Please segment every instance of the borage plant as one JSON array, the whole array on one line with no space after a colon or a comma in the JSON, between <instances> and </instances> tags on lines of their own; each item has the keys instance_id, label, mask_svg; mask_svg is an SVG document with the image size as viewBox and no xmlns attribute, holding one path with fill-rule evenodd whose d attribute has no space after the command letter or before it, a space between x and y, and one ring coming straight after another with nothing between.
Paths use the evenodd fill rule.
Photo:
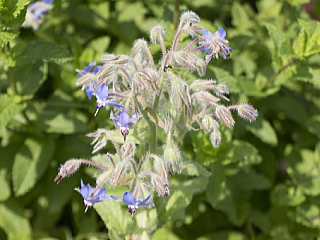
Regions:
<instances>
[{"instance_id":1,"label":"borage plant","mask_svg":"<svg viewBox=\"0 0 320 240\"><path fill-rule=\"evenodd\" d=\"M97 65L93 61L82 70L78 70L78 78L76 85L83 88L89 99L93 96L97 99L96 115L99 109L105 108L110 111L110 117L122 135L124 142L119 136L119 132L107 129L100 128L86 136L93 138L93 153L96 153L105 147L109 141L114 145L115 153L107 153L101 156L99 161L80 159L71 159L61 166L55 181L60 182L63 178L68 177L80 168L81 163L100 169L96 175L96 185L93 189L89 184L85 186L81 179L81 188L76 190L83 196L86 209L97 203L109 200L104 206L108 208L109 201L115 201L127 204L132 215L137 211L140 206L155 206L150 200L151 194L155 191L160 198L170 195L170 184L169 177L175 173L180 173L183 166L183 158L179 146L179 141L189 131L196 131L201 130L208 134L213 147L218 147L221 141L220 122L229 128L236 123L230 111L236 110L239 116L251 122L257 118L258 112L249 104L229 105L229 100L226 95L230 93L226 85L211 79L196 79L189 81L181 77L182 69L192 72L196 71L200 76L204 76L207 65L212 58L227 58L232 50L225 38L226 32L222 27L214 34L198 25L200 19L194 12L188 11L182 14L172 45L168 51L165 45L165 31L163 26L159 25L154 26L150 32L151 43L159 44L162 52L162 57L159 64L155 63L147 42L142 39L136 40L130 55L123 55L105 54L100 58L104 65ZM113 188L127 184L129 191L124 193L121 200L116 196L106 196L106 191L104 187ZM187 34L191 36L189 43L180 46L181 40ZM161 142L158 138L159 133L166 136L166 140ZM129 135L130 128L140 129ZM205 60L200 56L199 51L205 52Z\"/></svg>"}]
</instances>

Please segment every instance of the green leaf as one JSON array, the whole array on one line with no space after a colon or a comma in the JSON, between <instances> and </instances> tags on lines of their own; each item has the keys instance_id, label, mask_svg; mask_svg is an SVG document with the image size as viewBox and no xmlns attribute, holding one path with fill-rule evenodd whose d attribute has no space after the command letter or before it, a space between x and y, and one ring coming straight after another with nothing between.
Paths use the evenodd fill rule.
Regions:
<instances>
[{"instance_id":1,"label":"green leaf","mask_svg":"<svg viewBox=\"0 0 320 240\"><path fill-rule=\"evenodd\" d=\"M269 34L273 40L277 51L278 57L282 58L285 57L295 57L295 53L290 43L290 40L280 28L278 28L274 25L266 23L265 25L269 33Z\"/></svg>"},{"instance_id":2,"label":"green leaf","mask_svg":"<svg viewBox=\"0 0 320 240\"><path fill-rule=\"evenodd\" d=\"M249 197L248 192L240 191L232 188L231 182L226 178L225 171L226 168L222 165L218 164L214 164L212 167L212 175L209 181L209 185L207 189L207 198L213 208L220 210L226 213L231 222L235 225L238 226L242 225L245 221L249 212L249 206L248 199Z\"/></svg>"},{"instance_id":3,"label":"green leaf","mask_svg":"<svg viewBox=\"0 0 320 240\"><path fill-rule=\"evenodd\" d=\"M300 206L297 207L296 211L295 220L303 225L307 227L320 229L320 209L317 205L305 203Z\"/></svg>"},{"instance_id":4,"label":"green leaf","mask_svg":"<svg viewBox=\"0 0 320 240\"><path fill-rule=\"evenodd\" d=\"M112 229L113 232L119 236L123 237L118 239L124 239L124 237L127 233L132 232L132 231L134 224L134 220L128 212L127 209L125 210L121 207L122 205L117 202L110 200L111 201L104 202L98 203L100 204L95 204L94 207L104 222L108 229Z\"/></svg>"},{"instance_id":5,"label":"green leaf","mask_svg":"<svg viewBox=\"0 0 320 240\"><path fill-rule=\"evenodd\" d=\"M222 151L218 153L217 157L224 165L228 165L230 164L237 169L240 168L245 168L249 166L261 163L262 159L257 150L254 146L246 142L241 141L237 140L235 140L231 143L227 144L223 147L227 151Z\"/></svg>"},{"instance_id":6,"label":"green leaf","mask_svg":"<svg viewBox=\"0 0 320 240\"><path fill-rule=\"evenodd\" d=\"M276 132L269 122L265 119L263 117L259 116L256 121L253 122L249 124L246 124L245 127L248 130L257 137L263 142L271 145L272 146L276 146L278 143Z\"/></svg>"},{"instance_id":7,"label":"green leaf","mask_svg":"<svg viewBox=\"0 0 320 240\"><path fill-rule=\"evenodd\" d=\"M297 38L295 40L293 44L293 47L296 53L299 57L306 57L316 53L320 52L320 23L317 21L306 21L299 19L300 31Z\"/></svg>"},{"instance_id":8,"label":"green leaf","mask_svg":"<svg viewBox=\"0 0 320 240\"><path fill-rule=\"evenodd\" d=\"M248 14L248 11L245 6L241 5L240 3L236 1L232 6L232 23L240 32L242 28L243 29L247 29L248 28L248 24L250 24L250 18Z\"/></svg>"},{"instance_id":9,"label":"green leaf","mask_svg":"<svg viewBox=\"0 0 320 240\"><path fill-rule=\"evenodd\" d=\"M19 34L18 32L14 31L10 30L12 31L0 31L0 48L2 48L9 42L16 38Z\"/></svg>"},{"instance_id":10,"label":"green leaf","mask_svg":"<svg viewBox=\"0 0 320 240\"><path fill-rule=\"evenodd\" d=\"M28 64L16 67L14 73L14 77L16 80L17 87L18 91L21 95L32 95L41 87L42 83L46 80L48 69L48 68L47 64L42 62L43 61L37 61L33 64Z\"/></svg>"},{"instance_id":11,"label":"green leaf","mask_svg":"<svg viewBox=\"0 0 320 240\"><path fill-rule=\"evenodd\" d=\"M306 200L306 198L303 193L302 188L298 187L298 188L292 186L288 187L283 184L278 184L272 191L271 195L271 199L274 204L281 206L296 206L302 203Z\"/></svg>"},{"instance_id":12,"label":"green leaf","mask_svg":"<svg viewBox=\"0 0 320 240\"><path fill-rule=\"evenodd\" d=\"M23 110L26 106L24 103L18 103L20 102L20 98L18 96L16 97L10 96L6 94L0 94L0 128L2 128L6 127L7 123L17 114Z\"/></svg>"},{"instance_id":13,"label":"green leaf","mask_svg":"<svg viewBox=\"0 0 320 240\"><path fill-rule=\"evenodd\" d=\"M313 152L305 149L300 151L301 161L297 162L293 167L288 168L287 173L293 178L295 182L299 183L299 187L301 187L303 192L307 195L314 196L316 196L320 194L320 175L319 160L320 156L319 156L317 151Z\"/></svg>"},{"instance_id":14,"label":"green leaf","mask_svg":"<svg viewBox=\"0 0 320 240\"><path fill-rule=\"evenodd\" d=\"M7 178L7 170L5 169L0 169L0 193L1 191L0 197L0 201L4 201L9 198L11 194L10 185L10 184Z\"/></svg>"},{"instance_id":15,"label":"green leaf","mask_svg":"<svg viewBox=\"0 0 320 240\"><path fill-rule=\"evenodd\" d=\"M264 190L270 188L271 184L269 180L264 176L261 174L257 173L253 171L248 171L244 172L242 171L234 175L228 177L228 178L235 189L242 190Z\"/></svg>"},{"instance_id":16,"label":"green leaf","mask_svg":"<svg viewBox=\"0 0 320 240\"><path fill-rule=\"evenodd\" d=\"M59 63L63 63L72 60L72 57L68 50L52 42L48 42L37 40L33 41L31 41L25 44L22 44L22 46L19 46L14 50L18 52L17 57L16 57L19 63L22 64L28 63L31 61L37 60L50 61Z\"/></svg>"},{"instance_id":17,"label":"green leaf","mask_svg":"<svg viewBox=\"0 0 320 240\"><path fill-rule=\"evenodd\" d=\"M50 139L44 139L40 140L32 138L28 138L22 147L18 149L16 156L15 156L12 173L13 177L13 185L14 191L16 196L20 196L24 194L30 190L35 185L37 180L40 178L47 168L53 154L55 146L54 142Z\"/></svg>"},{"instance_id":18,"label":"green leaf","mask_svg":"<svg viewBox=\"0 0 320 240\"><path fill-rule=\"evenodd\" d=\"M230 73L220 68L214 67L212 67L213 70L217 80L220 83L225 83L230 91L230 92L235 93L239 93L239 89L237 85L237 79L233 77Z\"/></svg>"},{"instance_id":19,"label":"green leaf","mask_svg":"<svg viewBox=\"0 0 320 240\"><path fill-rule=\"evenodd\" d=\"M29 223L27 218L24 215L24 210L17 204L13 201L7 201L4 205L4 203L0 204L0 226L6 233L8 237L8 240L15 240L19 239L28 240L32 240L31 231L31 227Z\"/></svg>"}]
</instances>

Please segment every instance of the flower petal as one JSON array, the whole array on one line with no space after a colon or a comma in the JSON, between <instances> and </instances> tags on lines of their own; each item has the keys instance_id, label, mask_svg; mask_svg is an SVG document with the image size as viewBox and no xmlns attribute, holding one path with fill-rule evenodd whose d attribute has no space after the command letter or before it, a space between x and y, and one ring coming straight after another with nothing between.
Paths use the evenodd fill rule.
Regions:
<instances>
[{"instance_id":1,"label":"flower petal","mask_svg":"<svg viewBox=\"0 0 320 240\"><path fill-rule=\"evenodd\" d=\"M136 201L133 195L129 192L125 192L123 196L123 198L122 202L123 202L128 205L135 205Z\"/></svg>"}]
</instances>

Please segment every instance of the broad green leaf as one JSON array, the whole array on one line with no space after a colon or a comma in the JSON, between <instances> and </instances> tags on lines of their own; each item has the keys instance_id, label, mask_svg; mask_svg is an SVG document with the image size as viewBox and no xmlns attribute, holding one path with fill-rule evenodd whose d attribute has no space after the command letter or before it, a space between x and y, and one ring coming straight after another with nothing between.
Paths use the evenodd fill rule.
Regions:
<instances>
[{"instance_id":1,"label":"broad green leaf","mask_svg":"<svg viewBox=\"0 0 320 240\"><path fill-rule=\"evenodd\" d=\"M214 67L212 67L213 70L217 80L217 82L221 83L225 83L227 86L230 92L235 93L239 93L239 89L237 85L237 79L233 77L230 73L220 68Z\"/></svg>"},{"instance_id":2,"label":"broad green leaf","mask_svg":"<svg viewBox=\"0 0 320 240\"><path fill-rule=\"evenodd\" d=\"M219 152L217 156L218 159L225 165L229 165L229 164L237 169L240 168L245 168L249 166L261 163L262 159L257 150L254 146L246 142L241 141L237 140L235 140L232 142L222 147L226 148L226 152Z\"/></svg>"},{"instance_id":3,"label":"broad green leaf","mask_svg":"<svg viewBox=\"0 0 320 240\"><path fill-rule=\"evenodd\" d=\"M8 122L17 114L23 110L26 106L24 103L20 103L20 99L17 95L16 97L7 95L8 94L0 94L0 128L6 127Z\"/></svg>"},{"instance_id":4,"label":"broad green leaf","mask_svg":"<svg viewBox=\"0 0 320 240\"><path fill-rule=\"evenodd\" d=\"M18 32L12 31L0 31L0 48L2 48L9 42L16 38L19 34Z\"/></svg>"},{"instance_id":5,"label":"broad green leaf","mask_svg":"<svg viewBox=\"0 0 320 240\"><path fill-rule=\"evenodd\" d=\"M172 232L172 231L167 228L159 228L153 233L152 238L155 240L168 240L166 239L175 240L179 240L181 239Z\"/></svg>"},{"instance_id":6,"label":"broad green leaf","mask_svg":"<svg viewBox=\"0 0 320 240\"><path fill-rule=\"evenodd\" d=\"M236 26L239 31L241 31L241 29L246 29L248 28L248 24L250 24L250 18L248 14L248 10L242 5L237 1L236 0L232 6L232 22L234 26Z\"/></svg>"},{"instance_id":7,"label":"broad green leaf","mask_svg":"<svg viewBox=\"0 0 320 240\"><path fill-rule=\"evenodd\" d=\"M272 146L276 146L278 143L278 139L276 133L276 132L269 122L265 119L263 117L259 116L256 121L253 122L249 124L246 124L245 127L248 130L257 137L263 142L271 145Z\"/></svg>"},{"instance_id":8,"label":"broad green leaf","mask_svg":"<svg viewBox=\"0 0 320 240\"><path fill-rule=\"evenodd\" d=\"M4 201L9 198L11 194L10 183L8 180L9 180L7 177L7 173L6 169L0 169L0 193L1 191L0 197L0 201Z\"/></svg>"},{"instance_id":9,"label":"broad green leaf","mask_svg":"<svg viewBox=\"0 0 320 240\"><path fill-rule=\"evenodd\" d=\"M320 138L320 115L315 115L310 118L312 119L309 119L307 123L307 127L308 131L314 134L319 138Z\"/></svg>"},{"instance_id":10,"label":"broad green leaf","mask_svg":"<svg viewBox=\"0 0 320 240\"><path fill-rule=\"evenodd\" d=\"M276 47L278 56L282 58L285 57L294 57L295 55L295 53L292 47L288 38L282 30L271 24L265 24L266 27L269 33L269 34L273 40Z\"/></svg>"},{"instance_id":11,"label":"broad green leaf","mask_svg":"<svg viewBox=\"0 0 320 240\"><path fill-rule=\"evenodd\" d=\"M47 63L43 63L42 61L37 61L33 64L27 64L19 66L16 67L14 73L14 77L16 81L17 85L18 92L22 95L33 95L41 86L46 79L47 75L48 68Z\"/></svg>"},{"instance_id":12,"label":"broad green leaf","mask_svg":"<svg viewBox=\"0 0 320 240\"><path fill-rule=\"evenodd\" d=\"M12 201L8 201L5 203L0 203L0 226L6 233L8 237L8 240L32 240L31 229L31 227L29 223L27 218L24 216L24 212L22 208L16 202Z\"/></svg>"},{"instance_id":13,"label":"broad green leaf","mask_svg":"<svg viewBox=\"0 0 320 240\"><path fill-rule=\"evenodd\" d=\"M261 174L257 173L253 171L248 171L246 172L242 171L238 173L238 174L230 176L228 178L235 189L242 190L264 190L270 188L271 184L269 180L264 176Z\"/></svg>"},{"instance_id":14,"label":"broad green leaf","mask_svg":"<svg viewBox=\"0 0 320 240\"><path fill-rule=\"evenodd\" d=\"M296 206L302 203L306 200L306 198L303 193L302 188L298 187L298 188L292 186L288 187L283 184L279 184L274 188L273 189L271 195L271 199L274 204L281 206Z\"/></svg>"},{"instance_id":15,"label":"broad green leaf","mask_svg":"<svg viewBox=\"0 0 320 240\"><path fill-rule=\"evenodd\" d=\"M23 146L18 149L14 161L12 173L13 177L13 188L16 196L20 196L24 194L34 187L36 181L40 178L47 168L53 154L55 146L53 140L49 138L40 140L33 138L27 138Z\"/></svg>"},{"instance_id":16,"label":"broad green leaf","mask_svg":"<svg viewBox=\"0 0 320 240\"><path fill-rule=\"evenodd\" d=\"M248 200L249 196L248 192L240 191L233 189L230 183L225 175L225 167L219 164L214 164L212 167L212 175L210 178L209 183L206 194L208 200L212 206L214 208L225 212L230 220L234 225L239 226L243 224L246 219L249 212L249 205Z\"/></svg>"},{"instance_id":17,"label":"broad green leaf","mask_svg":"<svg viewBox=\"0 0 320 240\"><path fill-rule=\"evenodd\" d=\"M86 128L85 122L85 118L82 114L78 114L73 116L69 114L61 113L59 113L55 114L54 112L50 111L44 111L39 118L40 122L39 123L39 127L49 133L71 134L74 133L81 132L85 132Z\"/></svg>"},{"instance_id":18,"label":"broad green leaf","mask_svg":"<svg viewBox=\"0 0 320 240\"><path fill-rule=\"evenodd\" d=\"M21 46L19 46L16 50L18 53L17 57L16 57L20 64L23 63L28 63L31 61L37 60L50 61L59 63L63 63L72 60L72 57L68 50L52 42L48 42L37 40L33 41L31 41Z\"/></svg>"},{"instance_id":19,"label":"broad green leaf","mask_svg":"<svg viewBox=\"0 0 320 240\"><path fill-rule=\"evenodd\" d=\"M320 23L316 21L305 21L300 19L299 22L300 27L300 31L297 38L295 40L293 44L293 47L296 53L299 57L306 57L316 53L320 52Z\"/></svg>"},{"instance_id":20,"label":"broad green leaf","mask_svg":"<svg viewBox=\"0 0 320 240\"><path fill-rule=\"evenodd\" d=\"M314 196L316 196L320 194L320 175L319 160L319 156L316 151L315 153L309 150L302 150L300 151L301 159L302 161L297 162L293 167L288 168L287 172L294 180L294 181L299 183L299 187L301 187L303 192L307 195Z\"/></svg>"},{"instance_id":21,"label":"broad green leaf","mask_svg":"<svg viewBox=\"0 0 320 240\"><path fill-rule=\"evenodd\" d=\"M139 209L135 215L137 221L137 225L140 229L144 229L148 231L148 232L152 232L156 230L157 228L157 221L158 223L157 214L157 210L154 208L150 209L147 209L143 210Z\"/></svg>"},{"instance_id":22,"label":"broad green leaf","mask_svg":"<svg viewBox=\"0 0 320 240\"><path fill-rule=\"evenodd\" d=\"M100 216L104 222L107 228L112 230L115 231L118 236L122 236L123 237L119 239L124 239L124 237L127 233L132 232L132 231L134 227L134 220L131 215L132 214L128 213L127 209L122 208L122 204L112 200L109 200L109 201L96 204L94 206L95 209Z\"/></svg>"}]
</instances>

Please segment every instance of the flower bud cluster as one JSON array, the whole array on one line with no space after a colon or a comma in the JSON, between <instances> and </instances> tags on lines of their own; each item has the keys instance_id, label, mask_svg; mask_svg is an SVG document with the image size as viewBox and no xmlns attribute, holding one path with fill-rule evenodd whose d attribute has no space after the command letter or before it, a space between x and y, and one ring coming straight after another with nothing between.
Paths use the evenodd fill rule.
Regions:
<instances>
[{"instance_id":1,"label":"flower bud cluster","mask_svg":"<svg viewBox=\"0 0 320 240\"><path fill-rule=\"evenodd\" d=\"M104 164L88 161L84 162L73 158L62 165L55 181L60 182L62 178L68 176L77 170L82 162L97 167L101 170L97 176L97 185L94 189L89 185L85 185L81 181L81 189L77 189L84 199L87 208L98 202L113 198L128 205L129 211L132 215L142 205L152 206L153 202L148 202L151 191L156 191L160 197L170 195L168 175L181 172L182 158L178 144L177 136L182 137L187 130L202 130L208 134L213 147L218 147L221 141L219 122L230 128L235 124L231 111L236 109L240 117L251 122L258 118L258 111L248 104L225 106L229 101L226 95L230 93L226 85L211 79L197 79L191 82L180 76L181 70L194 71L203 77L210 59L222 56L225 60L232 50L225 38L226 32L222 27L214 34L199 26L200 19L193 11L187 11L181 15L179 25L173 40L171 48L167 49L164 41L165 31L163 26L157 25L150 30L150 42L160 45L163 57L157 67L150 51L148 44L144 39L136 39L130 55L118 55L107 53L101 56L102 65L96 65L93 61L82 70L78 70L78 78L76 85L82 87L89 99L94 95L97 101L97 111L103 107L119 109L116 113L110 110L110 116L119 132L100 128L86 136L92 137L93 153L100 151L110 142L114 145L115 154L108 153L104 156ZM127 184L131 192L125 192L122 199L112 196L106 197L105 189L101 186L115 187ZM157 146L157 134L159 130L165 132L167 137L162 147ZM183 47L179 46L182 35L191 35L191 41ZM137 150L139 146L149 147L149 153L145 154ZM130 138L129 132L131 128L135 128L135 137ZM198 51L206 51L205 57L198 55ZM119 137L119 133L123 136L123 140Z\"/></svg>"}]
</instances>

